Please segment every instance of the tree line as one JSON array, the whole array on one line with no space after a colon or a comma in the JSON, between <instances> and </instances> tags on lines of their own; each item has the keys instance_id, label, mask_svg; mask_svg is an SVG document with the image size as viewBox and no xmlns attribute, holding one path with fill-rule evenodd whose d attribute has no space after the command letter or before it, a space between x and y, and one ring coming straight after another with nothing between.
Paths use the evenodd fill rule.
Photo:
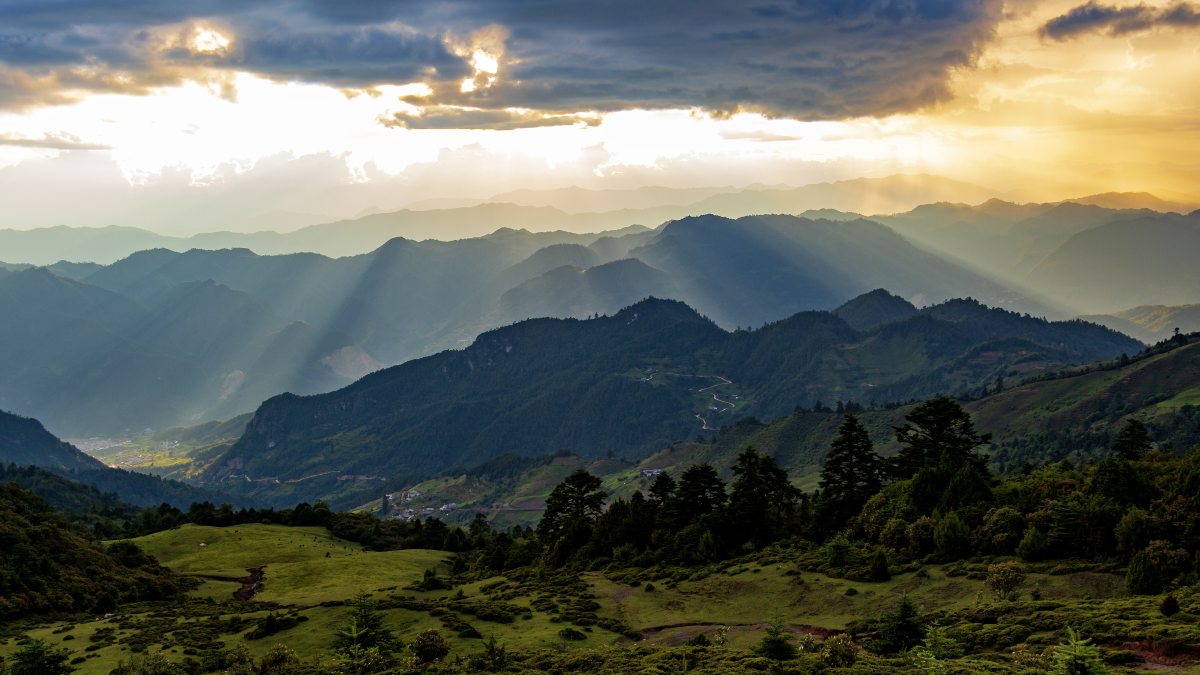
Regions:
<instances>
[{"instance_id":1,"label":"tree line","mask_svg":"<svg viewBox=\"0 0 1200 675\"><path fill-rule=\"evenodd\" d=\"M894 431L901 450L891 459L878 455L864 426L853 413L845 413L820 470L819 489L808 495L797 489L774 459L747 446L728 469L729 481L711 464L690 465L677 476L660 473L646 492L609 501L599 478L580 468L552 490L537 529L491 532L481 514L468 532L475 564L500 571L540 560L549 565L599 569L612 565L638 567L709 564L777 543L824 546L830 552L854 543L875 551L883 570L915 560L952 561L977 555L1017 556L1028 561L1076 557L1125 563L1146 582L1131 581L1131 590L1154 592L1168 582L1197 576L1200 524L1195 505L1200 496L1200 451L1182 457L1156 450L1145 424L1129 418L1106 459L1079 468L1066 461L1037 467L1027 463L1002 478L992 474L981 448L991 443L991 434L978 432L969 414L953 399L939 396L914 408Z\"/></svg>"}]
</instances>

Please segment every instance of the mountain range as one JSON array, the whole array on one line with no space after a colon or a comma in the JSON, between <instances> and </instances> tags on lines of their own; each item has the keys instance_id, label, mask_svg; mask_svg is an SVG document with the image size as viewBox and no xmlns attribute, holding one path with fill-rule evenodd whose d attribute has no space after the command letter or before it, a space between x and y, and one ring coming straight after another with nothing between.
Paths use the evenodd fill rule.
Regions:
<instances>
[{"instance_id":1,"label":"mountain range","mask_svg":"<svg viewBox=\"0 0 1200 675\"><path fill-rule=\"evenodd\" d=\"M613 455L637 460L662 447L750 415L768 419L823 400L867 402L927 397L936 393L977 390L997 377L1049 371L1139 350L1142 344L1108 329L1081 321L1051 322L985 306L973 300L952 300L860 332L832 312L806 311L755 330L725 331L680 301L648 299L608 316L589 319L532 319L484 333L467 349L425 357L374 373L339 391L314 396L280 395L262 403L239 440L195 477L226 489L246 489L247 481L284 481L333 472L378 479L476 464L506 453L537 455L567 447L586 457ZM840 314L869 315L870 307L846 308ZM879 304L876 297L856 304Z\"/></svg>"},{"instance_id":2,"label":"mountain range","mask_svg":"<svg viewBox=\"0 0 1200 675\"><path fill-rule=\"evenodd\" d=\"M311 253L263 257L245 249L173 251L162 249L143 250L108 266L82 265L19 269L0 280L0 303L15 320L0 332L0 405L39 418L66 437L121 434L236 416L278 393L313 394L337 389L380 367L464 346L489 329L540 316L583 318L609 314L649 296L681 299L725 329L763 325L803 310L830 309L875 287L888 287L923 305L944 300L958 293L992 304L1045 314L1044 306L947 260L918 249L886 227L865 219L837 221L781 216L726 218L706 216L674 220L652 231L641 228L591 235L500 230L484 237L451 241L394 239L368 254L335 259Z\"/></svg>"}]
</instances>

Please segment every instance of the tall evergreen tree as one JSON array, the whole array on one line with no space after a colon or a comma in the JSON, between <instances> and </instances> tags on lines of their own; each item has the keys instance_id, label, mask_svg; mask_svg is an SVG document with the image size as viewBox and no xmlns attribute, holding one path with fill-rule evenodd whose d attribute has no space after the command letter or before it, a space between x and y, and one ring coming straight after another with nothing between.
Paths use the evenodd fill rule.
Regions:
<instances>
[{"instance_id":1,"label":"tall evergreen tree","mask_svg":"<svg viewBox=\"0 0 1200 675\"><path fill-rule=\"evenodd\" d=\"M789 482L787 472L777 466L775 458L762 455L752 446L748 446L738 457L731 471L735 476L727 510L730 540L735 546L750 541L760 547L781 537L794 516L796 503L802 493Z\"/></svg>"},{"instance_id":2,"label":"tall evergreen tree","mask_svg":"<svg viewBox=\"0 0 1200 675\"><path fill-rule=\"evenodd\" d=\"M727 500L724 481L720 480L717 470L708 463L690 466L682 473L668 517L672 529L680 530L705 516L712 514L725 505Z\"/></svg>"},{"instance_id":3,"label":"tall evergreen tree","mask_svg":"<svg viewBox=\"0 0 1200 675\"><path fill-rule=\"evenodd\" d=\"M857 512L870 497L879 491L882 485L883 459L873 450L873 444L866 429L854 414L847 414L839 430L839 434L832 442L821 471L819 485L824 503L832 507L840 519L834 530L847 518Z\"/></svg>"},{"instance_id":4,"label":"tall evergreen tree","mask_svg":"<svg viewBox=\"0 0 1200 675\"><path fill-rule=\"evenodd\" d=\"M553 545L565 531L579 525L590 526L601 513L607 495L599 489L603 481L584 469L578 469L555 487L547 499L544 513L537 527L537 533L540 539L548 545Z\"/></svg>"},{"instance_id":5,"label":"tall evergreen tree","mask_svg":"<svg viewBox=\"0 0 1200 675\"><path fill-rule=\"evenodd\" d=\"M978 434L969 414L954 400L944 396L931 399L913 409L905 418L906 423L900 427L895 427L896 439L903 447L891 464L891 472L896 478L903 479L911 478L924 468L934 468L954 474L966 464L986 472L987 457L975 454L975 448L991 443L992 433Z\"/></svg>"},{"instance_id":6,"label":"tall evergreen tree","mask_svg":"<svg viewBox=\"0 0 1200 675\"><path fill-rule=\"evenodd\" d=\"M1124 429L1120 432L1113 444L1111 449L1113 453L1123 459L1130 461L1140 459L1143 454L1151 449L1153 442L1145 425L1137 419L1128 418Z\"/></svg>"}]
</instances>

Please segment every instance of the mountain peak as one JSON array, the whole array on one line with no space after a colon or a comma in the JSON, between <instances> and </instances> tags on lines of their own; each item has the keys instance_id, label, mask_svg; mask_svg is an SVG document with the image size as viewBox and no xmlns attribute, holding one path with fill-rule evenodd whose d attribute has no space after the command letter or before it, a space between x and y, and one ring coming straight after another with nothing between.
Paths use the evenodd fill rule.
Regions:
<instances>
[{"instance_id":1,"label":"mountain peak","mask_svg":"<svg viewBox=\"0 0 1200 675\"><path fill-rule=\"evenodd\" d=\"M880 288L861 295L848 301L831 312L844 320L856 330L869 330L883 324L903 319L916 314L918 310L914 305L905 299Z\"/></svg>"},{"instance_id":2,"label":"mountain peak","mask_svg":"<svg viewBox=\"0 0 1200 675\"><path fill-rule=\"evenodd\" d=\"M673 323L686 322L709 323L709 320L704 317L684 302L650 296L617 312L614 318L626 320L630 322L635 320L642 321L652 320L669 321Z\"/></svg>"}]
</instances>

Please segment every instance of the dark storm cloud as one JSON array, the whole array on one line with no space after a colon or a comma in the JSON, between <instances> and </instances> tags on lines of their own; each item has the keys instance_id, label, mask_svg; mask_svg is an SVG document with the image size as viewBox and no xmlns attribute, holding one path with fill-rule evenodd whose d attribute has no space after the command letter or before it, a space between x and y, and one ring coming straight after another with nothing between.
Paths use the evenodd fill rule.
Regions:
<instances>
[{"instance_id":1,"label":"dark storm cloud","mask_svg":"<svg viewBox=\"0 0 1200 675\"><path fill-rule=\"evenodd\" d=\"M1200 6L1185 2L1180 2L1165 8L1152 7L1144 4L1121 7L1100 4L1092 0L1086 4L1073 8L1067 13L1049 20L1039 31L1040 36L1058 41L1093 33L1117 36L1143 31L1155 27L1200 27Z\"/></svg>"},{"instance_id":2,"label":"dark storm cloud","mask_svg":"<svg viewBox=\"0 0 1200 675\"><path fill-rule=\"evenodd\" d=\"M543 116L634 108L695 107L723 114L741 109L799 118L837 118L911 111L949 98L947 80L954 69L968 65L991 38L1001 11L1001 0L800 0L756 3L733 0L658 1L462 0L383 2L376 0L273 0L266 2L135 0L11 0L0 6L0 104L10 108L60 102L67 90L142 92L177 81L247 71L275 78L350 87L425 82L434 94L409 101L431 112L397 116L388 123L412 127L462 123L487 125L563 123ZM460 82L471 75L471 51L481 44L501 61L497 77L477 77L475 90L463 93ZM198 53L183 40L201 24L233 37L228 49ZM499 111L510 108L538 111L537 117L505 121L504 116L449 112L453 107Z\"/></svg>"}]
</instances>

